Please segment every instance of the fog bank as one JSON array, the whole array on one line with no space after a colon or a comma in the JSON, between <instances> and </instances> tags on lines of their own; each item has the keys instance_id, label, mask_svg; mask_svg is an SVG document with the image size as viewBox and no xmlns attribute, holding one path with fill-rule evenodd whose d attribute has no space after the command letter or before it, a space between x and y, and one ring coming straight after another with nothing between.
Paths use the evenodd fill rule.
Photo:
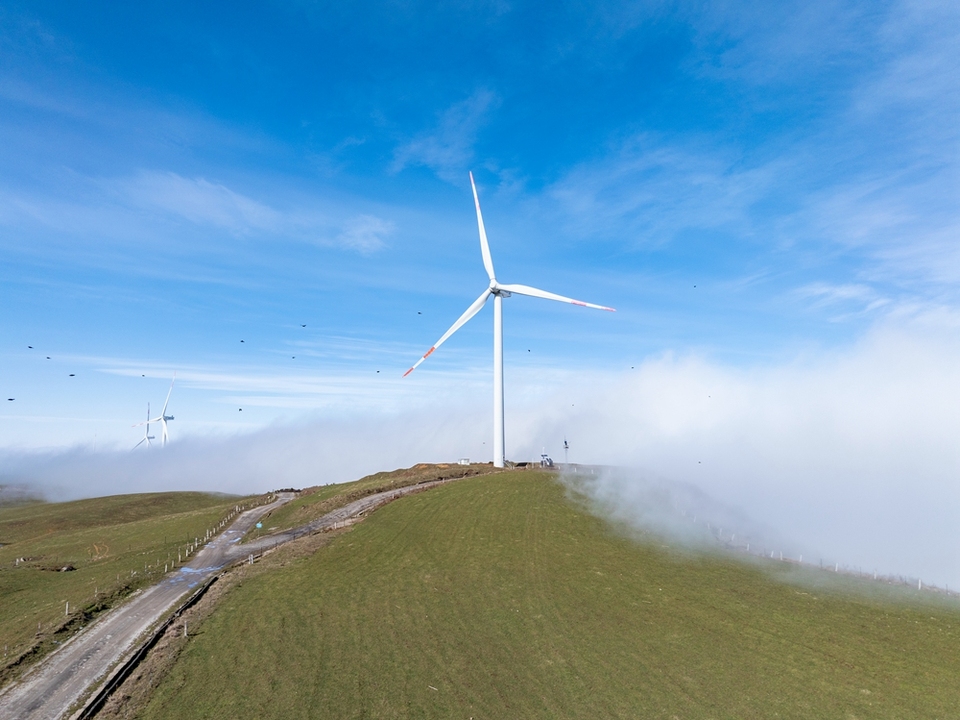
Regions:
<instances>
[{"instance_id":1,"label":"fog bank","mask_svg":"<svg viewBox=\"0 0 960 720\"><path fill-rule=\"evenodd\" d=\"M560 461L564 436L571 442L570 462L631 467L632 471L603 475L593 491L606 508L617 507L618 517L665 532L663 518L651 510L662 487L683 487L726 509L732 523L781 544L784 551L869 571L918 576L929 582L960 589L960 348L958 325L951 316L885 324L845 351L803 353L789 362L737 369L694 355L656 357L626 372L576 373L531 397L507 379L507 457L517 460L536 459L544 446ZM309 418L241 436L184 438L147 452L95 453L78 450L54 453L6 453L0 456L0 484L37 487L52 499L152 490L205 490L240 493L351 480L373 472L427 462L490 458L491 419L488 399L472 395L460 404L452 402L409 414L379 415L347 422Z\"/></svg>"},{"instance_id":2,"label":"fog bank","mask_svg":"<svg viewBox=\"0 0 960 720\"><path fill-rule=\"evenodd\" d=\"M0 456L0 484L31 488L53 501L135 492L198 490L239 494L256 493L284 487L304 487L355 480L367 474L428 462L456 461L458 449L475 449L474 461L484 449L491 424L467 413L417 415L345 421L317 420L279 424L249 434L226 436L195 436L169 443L166 448L155 446L122 451L92 452L88 447L59 452L7 452Z\"/></svg>"},{"instance_id":3,"label":"fog bank","mask_svg":"<svg viewBox=\"0 0 960 720\"><path fill-rule=\"evenodd\" d=\"M620 514L631 512L638 523L650 522L641 489L651 477L688 484L775 531L785 549L868 571L919 576L928 582L960 588L960 344L952 317L879 327L854 347L841 352L815 354L778 366L750 370L727 368L696 357L662 357L609 384L596 383L585 397L565 396L563 405L576 404L578 415L537 428L543 437L566 433L576 451L570 460L634 467L636 472L604 475L595 491L599 498L617 498ZM562 409L560 403L543 409L543 417L552 418Z\"/></svg>"}]
</instances>

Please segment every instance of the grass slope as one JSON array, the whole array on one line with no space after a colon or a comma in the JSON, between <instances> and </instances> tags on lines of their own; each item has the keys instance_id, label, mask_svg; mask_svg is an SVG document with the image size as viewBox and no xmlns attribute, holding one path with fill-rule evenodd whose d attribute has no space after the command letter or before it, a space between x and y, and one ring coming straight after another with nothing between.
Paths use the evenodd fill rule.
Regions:
<instances>
[{"instance_id":1,"label":"grass slope","mask_svg":"<svg viewBox=\"0 0 960 720\"><path fill-rule=\"evenodd\" d=\"M34 503L0 508L0 647L3 651L0 681L7 680L68 637L94 616L137 588L160 578L167 562L176 561L178 549L213 526L239 502L238 498L200 493L155 493L97 498L64 503ZM57 572L64 566L73 566L75 571ZM67 601L72 612L65 614Z\"/></svg>"},{"instance_id":2,"label":"grass slope","mask_svg":"<svg viewBox=\"0 0 960 720\"><path fill-rule=\"evenodd\" d=\"M200 627L141 715L146 718L388 718L403 717L472 718L603 717L682 718L956 718L960 697L957 610L820 593L773 581L758 568L714 557L689 558L624 538L565 498L555 479L540 473L514 472L469 479L392 503L312 556L243 582L226 596L217 612Z\"/></svg>"},{"instance_id":3,"label":"grass slope","mask_svg":"<svg viewBox=\"0 0 960 720\"><path fill-rule=\"evenodd\" d=\"M311 487L303 490L297 498L264 517L265 533L285 530L303 525L353 501L380 492L436 480L464 477L499 472L489 464L474 464L463 466L456 464L422 464L389 472L380 472L351 482ZM258 537L255 532L250 537Z\"/></svg>"}]
</instances>

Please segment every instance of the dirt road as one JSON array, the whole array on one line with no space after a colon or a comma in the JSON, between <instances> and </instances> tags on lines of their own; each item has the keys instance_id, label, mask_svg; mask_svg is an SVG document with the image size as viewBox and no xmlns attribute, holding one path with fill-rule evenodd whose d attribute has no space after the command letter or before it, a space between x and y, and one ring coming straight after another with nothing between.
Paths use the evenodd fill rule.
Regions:
<instances>
[{"instance_id":1,"label":"dirt road","mask_svg":"<svg viewBox=\"0 0 960 720\"><path fill-rule=\"evenodd\" d=\"M265 514L296 497L291 493L281 493L275 502L246 511L239 516L229 528L209 542L191 561L156 585L137 593L127 602L104 615L66 643L23 677L0 694L0 718L12 720L58 720L122 658L133 648L136 642L148 629L165 616L186 593L226 566L296 538L336 526L401 496L424 490L451 480L438 480L378 493L353 502L301 527L241 544L240 540Z\"/></svg>"},{"instance_id":2,"label":"dirt road","mask_svg":"<svg viewBox=\"0 0 960 720\"><path fill-rule=\"evenodd\" d=\"M5 719L22 718L50 720L61 717L69 707L133 646L134 642L172 607L184 594L237 557L235 550L240 539L265 514L295 497L294 493L282 493L275 502L242 512L230 527L197 552L193 559L178 571L170 574L158 584L137 593L122 605L104 615L66 643L0 696L0 717Z\"/></svg>"}]
</instances>

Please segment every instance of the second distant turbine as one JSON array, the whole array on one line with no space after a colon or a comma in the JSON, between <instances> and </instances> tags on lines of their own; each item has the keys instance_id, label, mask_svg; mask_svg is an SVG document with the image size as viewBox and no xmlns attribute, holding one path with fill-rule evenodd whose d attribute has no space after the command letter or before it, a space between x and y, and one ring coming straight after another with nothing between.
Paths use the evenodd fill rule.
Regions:
<instances>
[{"instance_id":1,"label":"second distant turbine","mask_svg":"<svg viewBox=\"0 0 960 720\"><path fill-rule=\"evenodd\" d=\"M489 278L489 286L446 332L403 376L406 377L462 326L481 310L490 296L494 296L494 340L493 344L494 378L493 418L494 422L494 454L493 463L495 467L504 467L505 455L503 369L502 324L502 298L515 294L523 295L557 301L600 310L615 311L612 308L580 301L520 284L502 284L496 280L491 255L483 221L477 191L471 171L470 178L477 215L482 257L484 266Z\"/></svg>"},{"instance_id":2,"label":"second distant turbine","mask_svg":"<svg viewBox=\"0 0 960 720\"><path fill-rule=\"evenodd\" d=\"M168 441L168 432L167 421L174 420L174 416L166 414L167 408L175 381L176 374L175 372L161 413L157 418L149 418L149 405L148 403L147 420L132 427L136 427L146 425L146 430L144 438L136 445L134 449L145 441L150 445L150 440L155 439L153 436L149 436L149 424L160 422L162 431L161 434L161 446L165 446Z\"/></svg>"}]
</instances>

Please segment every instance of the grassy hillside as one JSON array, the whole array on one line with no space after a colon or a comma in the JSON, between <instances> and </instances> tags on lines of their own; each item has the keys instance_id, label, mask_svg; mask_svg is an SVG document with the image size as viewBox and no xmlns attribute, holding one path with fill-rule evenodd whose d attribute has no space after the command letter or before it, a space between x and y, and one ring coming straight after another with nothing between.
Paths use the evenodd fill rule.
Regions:
<instances>
[{"instance_id":1,"label":"grassy hillside","mask_svg":"<svg viewBox=\"0 0 960 720\"><path fill-rule=\"evenodd\" d=\"M469 479L389 504L314 555L245 581L222 600L220 608L196 632L142 714L147 718L471 717L475 718L598 717L687 718L953 718L960 703L957 610L846 597L774 582L758 568L718 559L680 557L654 543L644 545L620 536L567 500L554 479L541 473L513 472Z\"/></svg>"},{"instance_id":2,"label":"grassy hillside","mask_svg":"<svg viewBox=\"0 0 960 720\"><path fill-rule=\"evenodd\" d=\"M53 648L95 615L141 585L157 581L166 563L177 560L178 549L213 526L238 502L237 498L199 493L159 493L105 497L65 503L35 503L0 507L0 645L3 651L0 682L6 681L25 666ZM76 569L64 572L58 570L70 566ZM70 602L70 615L66 614L66 602Z\"/></svg>"}]
</instances>

